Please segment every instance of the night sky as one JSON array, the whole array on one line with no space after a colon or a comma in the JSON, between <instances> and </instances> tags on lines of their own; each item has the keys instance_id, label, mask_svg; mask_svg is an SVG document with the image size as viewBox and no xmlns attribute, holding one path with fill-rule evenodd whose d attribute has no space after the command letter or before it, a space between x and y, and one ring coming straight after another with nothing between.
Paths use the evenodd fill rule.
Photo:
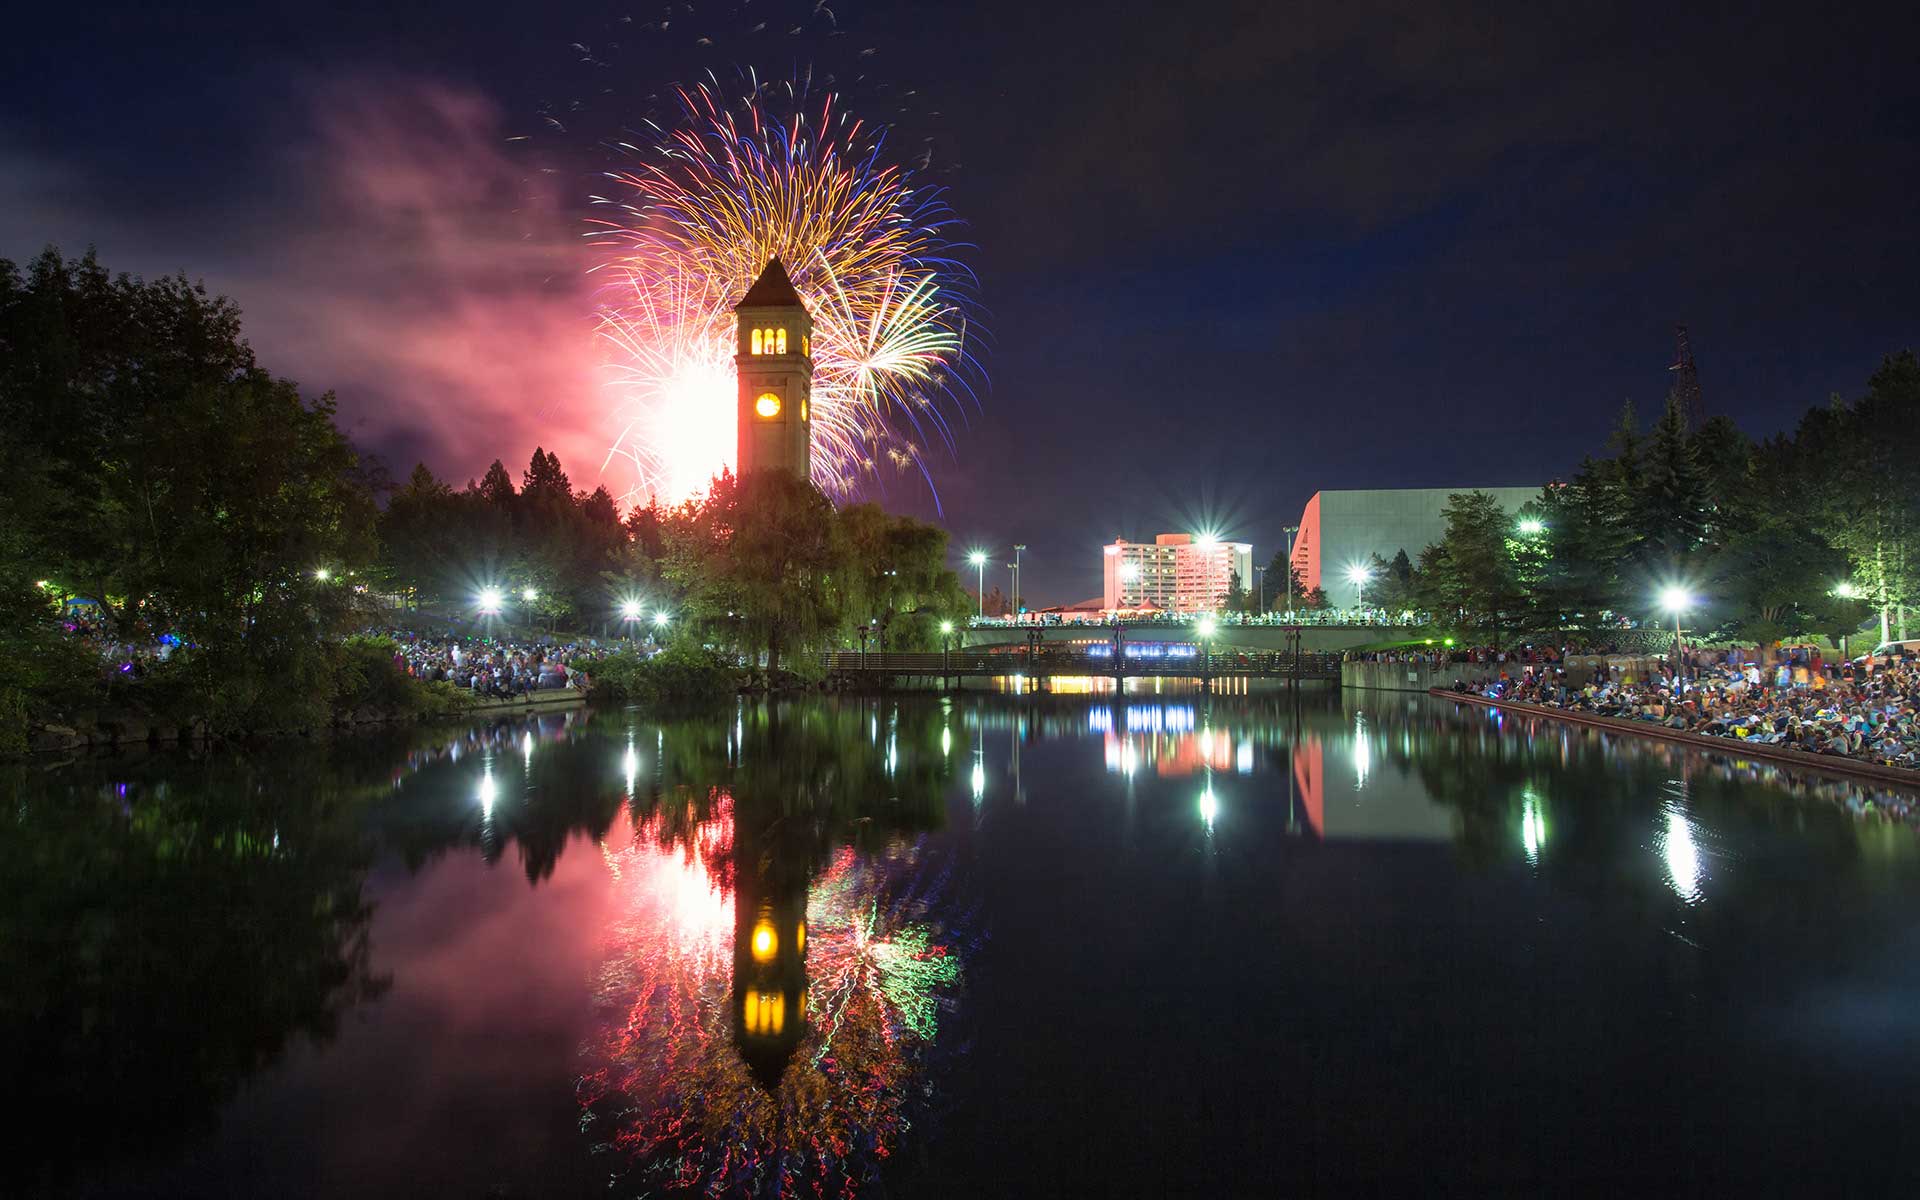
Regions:
<instances>
[{"instance_id":1,"label":"night sky","mask_svg":"<svg viewBox=\"0 0 1920 1200\"><path fill-rule=\"evenodd\" d=\"M1920 89L1913 6L1513 6L1237 3L709 4L268 3L41 5L9 17L0 47L0 257L24 258L50 241L139 274L184 271L237 298L263 363L315 393L334 388L352 435L402 474L418 458L461 484L498 455L519 471L537 441L559 451L577 486L595 482L605 445L582 226L615 142L675 83L750 66L763 76L828 78L864 116L895 125L888 145L941 186L967 225L988 328L987 384L952 457L935 457L941 516L959 546L1028 544L1026 593L1042 605L1098 594L1099 541L1212 525L1268 554L1318 488L1533 484L1564 474L1601 445L1623 399L1650 415L1664 399L1675 321L1690 325L1707 407L1764 436L1836 391L1855 395L1883 353L1920 343ZM935 515L924 484L898 478L876 497L898 510Z\"/></svg>"}]
</instances>

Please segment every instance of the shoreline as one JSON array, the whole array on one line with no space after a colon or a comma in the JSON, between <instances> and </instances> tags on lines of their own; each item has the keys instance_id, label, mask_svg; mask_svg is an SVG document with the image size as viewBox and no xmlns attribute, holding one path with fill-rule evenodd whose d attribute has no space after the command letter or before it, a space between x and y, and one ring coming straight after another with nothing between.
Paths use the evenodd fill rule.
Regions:
<instances>
[{"instance_id":1,"label":"shoreline","mask_svg":"<svg viewBox=\"0 0 1920 1200\"><path fill-rule=\"evenodd\" d=\"M588 692L571 689L552 689L523 697L480 699L454 712L435 715L379 713L360 718L357 713L313 729L255 730L228 738L213 738L189 725L155 721L136 714L116 714L85 727L47 725L30 732L27 751L11 758L23 761L46 755L103 752L126 749L205 745L213 741L230 740L248 741L325 736L408 723L429 724L485 717L582 708L588 704Z\"/></svg>"},{"instance_id":2,"label":"shoreline","mask_svg":"<svg viewBox=\"0 0 1920 1200\"><path fill-rule=\"evenodd\" d=\"M1894 784L1920 791L1920 771L1904 769L1770 745L1713 737L1665 728L1660 725L1536 705L1496 700L1441 688L1429 688L1427 694L1433 698L1465 703L1526 716L1539 717L1661 740L1725 756L1761 759L1821 773Z\"/></svg>"}]
</instances>

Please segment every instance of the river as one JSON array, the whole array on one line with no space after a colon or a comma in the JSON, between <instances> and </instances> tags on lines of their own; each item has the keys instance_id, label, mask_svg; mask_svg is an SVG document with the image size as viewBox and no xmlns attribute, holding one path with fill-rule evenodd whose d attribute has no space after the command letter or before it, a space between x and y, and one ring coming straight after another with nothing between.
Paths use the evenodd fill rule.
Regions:
<instances>
[{"instance_id":1,"label":"river","mask_svg":"<svg viewBox=\"0 0 1920 1200\"><path fill-rule=\"evenodd\" d=\"M1809 1190L1912 1179L1905 1142L1920 1066L1920 860L1912 831L1877 818L1873 787L1409 695L1265 692L1212 698L1148 684L1137 694L807 699L685 714L571 713L199 754L156 753L0 769L0 1050L15 1108L0 1193L61 1196L1218 1195L1369 1189L1496 1191L1627 1183L1667 1190Z\"/></svg>"}]
</instances>

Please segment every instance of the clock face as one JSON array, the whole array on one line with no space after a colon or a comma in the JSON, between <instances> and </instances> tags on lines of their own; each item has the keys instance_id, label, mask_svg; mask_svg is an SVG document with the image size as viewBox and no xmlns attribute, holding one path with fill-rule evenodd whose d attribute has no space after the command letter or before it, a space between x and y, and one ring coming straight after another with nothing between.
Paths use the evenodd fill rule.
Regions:
<instances>
[{"instance_id":1,"label":"clock face","mask_svg":"<svg viewBox=\"0 0 1920 1200\"><path fill-rule=\"evenodd\" d=\"M780 398L776 393L766 392L758 396L755 402L755 411L760 417L770 419L779 415L782 405Z\"/></svg>"},{"instance_id":2,"label":"clock face","mask_svg":"<svg viewBox=\"0 0 1920 1200\"><path fill-rule=\"evenodd\" d=\"M800 419L804 422L808 420L808 401L803 397L800 408Z\"/></svg>"}]
</instances>

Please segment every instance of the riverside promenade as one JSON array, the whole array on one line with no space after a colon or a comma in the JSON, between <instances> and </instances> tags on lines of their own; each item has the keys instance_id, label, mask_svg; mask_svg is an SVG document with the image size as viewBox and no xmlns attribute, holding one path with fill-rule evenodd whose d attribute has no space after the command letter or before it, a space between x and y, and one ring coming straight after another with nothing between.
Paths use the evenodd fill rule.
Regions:
<instances>
[{"instance_id":1,"label":"riverside promenade","mask_svg":"<svg viewBox=\"0 0 1920 1200\"><path fill-rule=\"evenodd\" d=\"M1853 778L1864 778L1920 789L1920 772L1833 755L1816 754L1789 748L1674 730L1657 724L1524 703L1494 700L1437 687L1427 690L1433 698L1497 710L1521 716L1543 718L1676 743L1717 754L1775 762L1817 772Z\"/></svg>"}]
</instances>

